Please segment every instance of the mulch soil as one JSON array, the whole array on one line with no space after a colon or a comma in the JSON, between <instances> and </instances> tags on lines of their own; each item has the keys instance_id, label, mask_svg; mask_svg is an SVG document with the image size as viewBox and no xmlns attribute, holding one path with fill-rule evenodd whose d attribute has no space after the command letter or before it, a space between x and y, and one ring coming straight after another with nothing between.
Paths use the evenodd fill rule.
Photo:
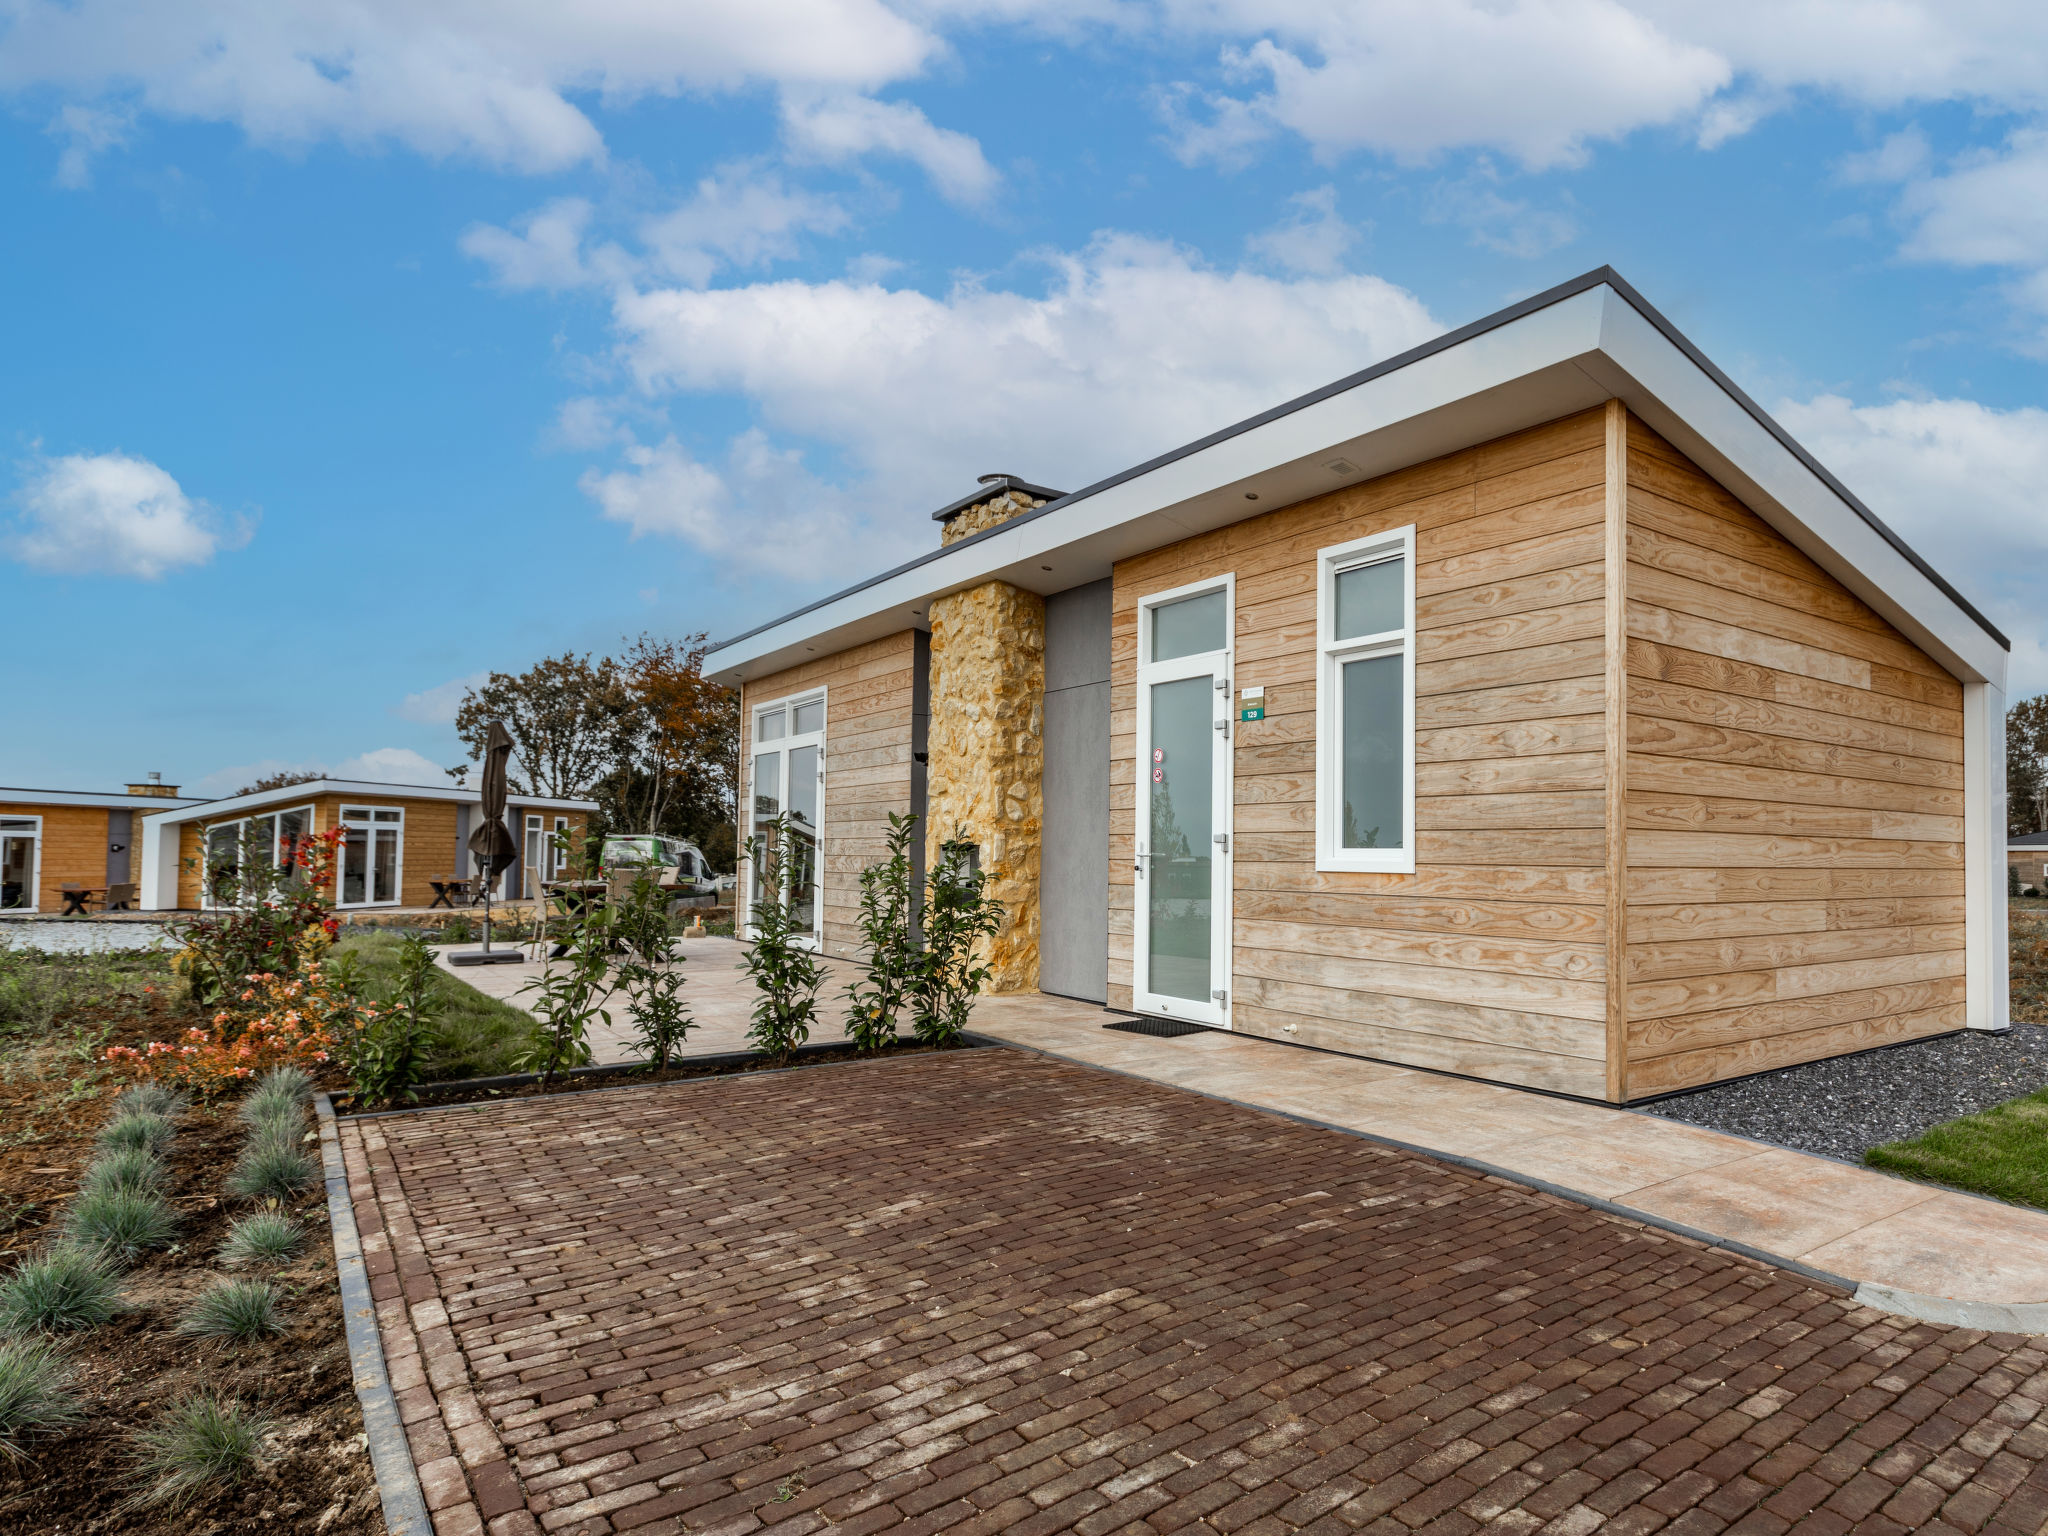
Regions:
<instances>
[{"instance_id":1,"label":"mulch soil","mask_svg":"<svg viewBox=\"0 0 2048 1536\"><path fill-rule=\"evenodd\" d=\"M176 1245L129 1268L123 1293L130 1310L108 1325L62 1339L87 1416L67 1433L32 1442L28 1459L0 1465L0 1531L71 1536L216 1536L260 1532L289 1536L378 1536L385 1531L353 1385L323 1193L317 1186L294 1205L308 1238L299 1259L281 1268L229 1272L213 1256L246 1205L225 1195L223 1185L242 1139L231 1109L194 1108L183 1115L170 1156L171 1202L183 1218ZM120 1084L67 1043L8 1043L0 1089L0 1275L10 1271L48 1238L93 1154L93 1139ZM179 1509L129 1507L138 1490L133 1435L170 1405L199 1389L237 1399L272 1420L260 1467L234 1487L203 1493ZM263 1273L283 1290L289 1333L261 1343L193 1341L174 1332L177 1316L216 1278L229 1273ZM111 1029L103 1044L165 1038L188 1022L157 1000L155 1005L65 1021L91 1035Z\"/></svg>"}]
</instances>

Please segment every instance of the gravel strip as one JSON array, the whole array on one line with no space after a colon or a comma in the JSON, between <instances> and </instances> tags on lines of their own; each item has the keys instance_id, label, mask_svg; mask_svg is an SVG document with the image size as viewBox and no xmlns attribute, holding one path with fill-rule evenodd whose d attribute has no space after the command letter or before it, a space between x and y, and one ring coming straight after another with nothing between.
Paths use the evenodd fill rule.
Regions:
<instances>
[{"instance_id":1,"label":"gravel strip","mask_svg":"<svg viewBox=\"0 0 2048 1536\"><path fill-rule=\"evenodd\" d=\"M1646 1113L1860 1164L1865 1149L1888 1142L1913 1138L1931 1127L2048 1086L2048 1027L2017 1022L2006 1036L1967 1032L1790 1068L1642 1106Z\"/></svg>"}]
</instances>

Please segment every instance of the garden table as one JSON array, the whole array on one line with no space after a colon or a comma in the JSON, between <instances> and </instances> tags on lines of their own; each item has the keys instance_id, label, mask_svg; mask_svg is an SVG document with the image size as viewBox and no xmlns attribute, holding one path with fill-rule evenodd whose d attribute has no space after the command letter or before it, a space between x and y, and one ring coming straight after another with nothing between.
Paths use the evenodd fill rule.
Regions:
<instances>
[{"instance_id":1,"label":"garden table","mask_svg":"<svg viewBox=\"0 0 2048 1536\"><path fill-rule=\"evenodd\" d=\"M59 888L65 904L61 915L88 915L87 904L101 896L105 888L66 884Z\"/></svg>"}]
</instances>

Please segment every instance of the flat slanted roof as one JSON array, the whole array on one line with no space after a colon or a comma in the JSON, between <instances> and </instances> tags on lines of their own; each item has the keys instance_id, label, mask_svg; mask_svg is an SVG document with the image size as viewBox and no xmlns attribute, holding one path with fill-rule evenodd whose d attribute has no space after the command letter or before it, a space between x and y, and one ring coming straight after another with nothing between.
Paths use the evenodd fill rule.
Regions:
<instances>
[{"instance_id":1,"label":"flat slanted roof","mask_svg":"<svg viewBox=\"0 0 2048 1536\"><path fill-rule=\"evenodd\" d=\"M706 655L706 673L729 685L924 623L932 599L994 578L1047 595L1105 577L1118 560L1619 398L1739 499L1962 679L2003 684L2010 643L1984 616L1615 272L1604 266L1410 350L719 643ZM1249 512L1244 495L1254 489L1260 506Z\"/></svg>"}]
</instances>

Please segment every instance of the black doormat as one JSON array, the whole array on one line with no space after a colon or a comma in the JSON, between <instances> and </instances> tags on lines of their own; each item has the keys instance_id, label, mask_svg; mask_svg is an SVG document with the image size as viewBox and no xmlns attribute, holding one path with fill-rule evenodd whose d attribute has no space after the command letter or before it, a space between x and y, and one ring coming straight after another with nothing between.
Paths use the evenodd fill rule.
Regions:
<instances>
[{"instance_id":1,"label":"black doormat","mask_svg":"<svg viewBox=\"0 0 2048 1536\"><path fill-rule=\"evenodd\" d=\"M1160 1037L1176 1037L1201 1032L1206 1026L1187 1022L1146 1017L1141 1017L1112 1022L1105 1025L1106 1029Z\"/></svg>"}]
</instances>

